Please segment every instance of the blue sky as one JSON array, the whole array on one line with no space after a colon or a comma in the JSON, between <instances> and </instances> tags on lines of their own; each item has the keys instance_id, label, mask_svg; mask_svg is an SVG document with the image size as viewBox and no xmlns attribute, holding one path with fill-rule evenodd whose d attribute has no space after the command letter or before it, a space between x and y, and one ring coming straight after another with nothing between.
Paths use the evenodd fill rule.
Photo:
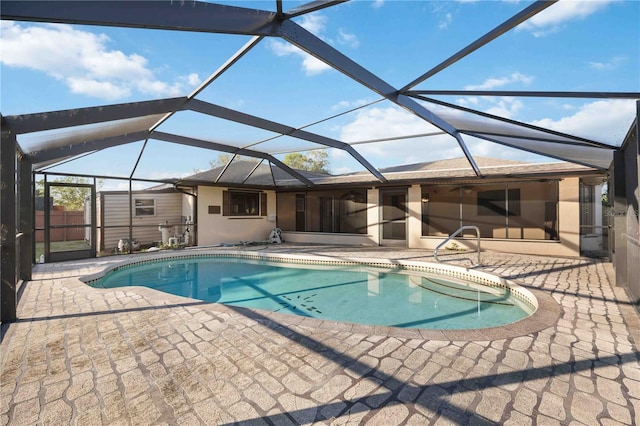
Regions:
<instances>
[{"instance_id":1,"label":"blue sky","mask_svg":"<svg viewBox=\"0 0 640 426\"><path fill-rule=\"evenodd\" d=\"M11 115L187 95L250 38L242 36L2 21L0 108L3 115ZM577 91L640 91L640 1L601 1L562 1L414 88L419 89ZM297 22L398 89L529 5L526 1L379 1L352 1L297 18ZM298 128L379 100L379 96L280 39L265 39L236 65L199 95L200 99ZM609 143L620 145L633 119L636 107L634 101L583 99L554 99L451 96L440 99L489 113ZM385 100L306 128L346 143L424 133L433 128ZM448 135L389 142L353 145L377 167L463 156L461 151ZM208 167L208 161L217 158L216 152L151 141L134 176L146 178L180 177ZM183 111L158 129L238 146L248 146L272 137L272 133ZM129 176L142 142L106 150L53 169L65 172ZM465 136L473 155L536 161L550 160ZM253 146L282 158L288 148L316 148L313 144L281 138ZM361 166L342 151L329 150L333 173L361 170ZM275 1L228 1L223 3L274 11ZM285 11L301 3L284 1Z\"/></svg>"}]
</instances>

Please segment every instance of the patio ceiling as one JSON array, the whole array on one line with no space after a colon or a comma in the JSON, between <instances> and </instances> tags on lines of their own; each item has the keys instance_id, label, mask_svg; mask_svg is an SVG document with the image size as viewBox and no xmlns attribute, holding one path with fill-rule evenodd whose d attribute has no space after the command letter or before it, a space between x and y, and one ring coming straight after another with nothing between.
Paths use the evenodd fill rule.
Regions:
<instances>
[{"instance_id":1,"label":"patio ceiling","mask_svg":"<svg viewBox=\"0 0 640 426\"><path fill-rule=\"evenodd\" d=\"M450 95L491 96L515 96L548 98L639 99L640 92L491 91L469 90L417 90L417 86L554 4L554 1L536 1L426 72L401 88L395 87L295 22L293 18L342 3L342 1L315 1L284 12L282 1L276 0L276 12L197 1L89 1L3 1L1 11L2 20L62 23L250 36L249 40L188 96L2 117L2 130L16 133L20 150L32 161L34 170L44 170L62 162L121 145L144 141L138 160L144 156L147 142L154 140L232 154L231 161L241 156L267 161L295 178L301 186L314 186L313 182L283 163L277 156L289 152L303 152L313 148L341 150L379 182L386 182L388 178L356 148L365 144L448 135L452 146L458 147L476 176L483 176L468 146L468 137L599 169L608 169L617 145L539 127L442 101L433 96ZM396 107L405 113L424 122L424 131L419 134L396 134L374 140L343 141L308 128L336 116L314 117L310 124L302 126L290 123L286 118L276 121L211 102L201 94L218 79L234 72L234 67L249 52L269 37L284 40L333 68L377 97L369 106L381 102ZM233 135L220 127L204 136L167 130L175 128L186 115L208 120L222 120L236 126L254 128L255 140L232 141ZM358 107L335 116L357 111ZM126 177L133 177L135 167Z\"/></svg>"}]
</instances>

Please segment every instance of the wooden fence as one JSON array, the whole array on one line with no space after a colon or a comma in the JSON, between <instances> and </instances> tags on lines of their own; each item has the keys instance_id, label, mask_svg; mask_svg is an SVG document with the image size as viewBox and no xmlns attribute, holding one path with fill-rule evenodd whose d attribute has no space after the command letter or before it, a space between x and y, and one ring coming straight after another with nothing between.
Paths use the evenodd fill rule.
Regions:
<instances>
[{"instance_id":1,"label":"wooden fence","mask_svg":"<svg viewBox=\"0 0 640 426\"><path fill-rule=\"evenodd\" d=\"M50 228L50 242L76 241L85 239L84 211L75 211L53 210L50 213L50 225L78 225L78 227L68 228ZM44 228L45 221L44 218L44 211L36 211L36 216L35 220L36 228L40 229ZM44 242L44 232L36 232L36 242Z\"/></svg>"}]
</instances>

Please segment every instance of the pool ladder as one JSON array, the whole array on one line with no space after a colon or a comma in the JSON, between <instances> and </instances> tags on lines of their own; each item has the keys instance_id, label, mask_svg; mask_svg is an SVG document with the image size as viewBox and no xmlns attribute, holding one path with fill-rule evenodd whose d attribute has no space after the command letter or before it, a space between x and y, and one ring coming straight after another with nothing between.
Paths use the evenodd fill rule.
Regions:
<instances>
[{"instance_id":1,"label":"pool ladder","mask_svg":"<svg viewBox=\"0 0 640 426\"><path fill-rule=\"evenodd\" d=\"M465 230L475 230L477 238L477 248L478 258L477 263L473 266L479 266L481 263L481 258L480 235L480 231L478 227L469 225L467 226L463 226L453 233L438 245L434 250L434 256L437 262L442 262L438 257L438 250L448 242L459 234Z\"/></svg>"}]
</instances>

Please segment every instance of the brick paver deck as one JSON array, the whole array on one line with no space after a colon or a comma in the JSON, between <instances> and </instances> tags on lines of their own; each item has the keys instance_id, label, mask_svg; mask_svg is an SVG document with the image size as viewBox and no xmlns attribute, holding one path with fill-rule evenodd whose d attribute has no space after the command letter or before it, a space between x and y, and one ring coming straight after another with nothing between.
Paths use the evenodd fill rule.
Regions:
<instances>
[{"instance_id":1,"label":"brick paver deck","mask_svg":"<svg viewBox=\"0 0 640 426\"><path fill-rule=\"evenodd\" d=\"M483 269L512 279L524 286L549 294L562 307L560 318L552 326L536 332L494 340L489 337L455 340L403 337L403 333L383 333L381 328L351 328L326 322L321 326L294 316L269 315L171 296L140 288L97 290L80 283L77 278L124 257L96 259L36 266L33 280L22 287L17 322L3 327L0 420L1 425L65 424L98 425L300 424L472 424L553 425L640 424L640 321L623 290L612 285L612 268L609 263L587 259L566 259L485 253ZM423 250L395 251L379 248L305 247L282 245L267 250L344 257L362 256L433 261ZM450 257L449 261L465 264L465 260Z\"/></svg>"}]
</instances>

